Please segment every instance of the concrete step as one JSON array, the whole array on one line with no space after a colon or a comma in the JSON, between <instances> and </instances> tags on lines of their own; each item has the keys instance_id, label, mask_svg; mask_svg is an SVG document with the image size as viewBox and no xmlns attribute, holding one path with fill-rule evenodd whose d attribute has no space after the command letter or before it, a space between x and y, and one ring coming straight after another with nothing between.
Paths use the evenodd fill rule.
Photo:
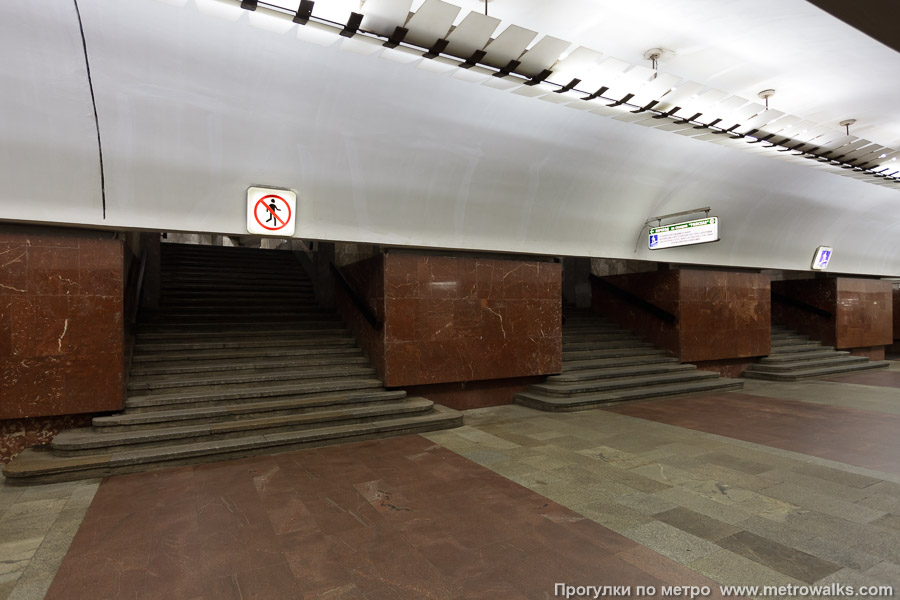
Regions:
<instances>
[{"instance_id":1,"label":"concrete step","mask_svg":"<svg viewBox=\"0 0 900 600\"><path fill-rule=\"evenodd\" d=\"M129 395L124 402L126 410L133 412L174 409L208 405L225 404L242 401L281 397L297 398L308 395L319 395L338 392L353 393L362 390L381 389L382 381L375 379L356 379L343 378L339 379L314 380L309 382L272 385L238 386L229 386L209 391L183 392L164 394Z\"/></svg>"},{"instance_id":2,"label":"concrete step","mask_svg":"<svg viewBox=\"0 0 900 600\"><path fill-rule=\"evenodd\" d=\"M171 294L160 298L159 309L168 310L185 308L190 309L196 307L213 309L224 308L228 309L241 308L262 309L275 309L290 308L299 306L306 307L321 307L312 293L295 293L279 295L259 291L255 297L237 297L227 294L220 297L198 298L186 298L181 294Z\"/></svg>"},{"instance_id":3,"label":"concrete step","mask_svg":"<svg viewBox=\"0 0 900 600\"><path fill-rule=\"evenodd\" d=\"M812 361L840 356L848 356L851 354L847 351L841 351L831 350L814 351L798 353L784 353L768 356L760 359L760 364L774 364L799 362L808 361Z\"/></svg>"},{"instance_id":4,"label":"concrete step","mask_svg":"<svg viewBox=\"0 0 900 600\"><path fill-rule=\"evenodd\" d=\"M361 406L376 403L389 403L403 400L407 396L404 390L387 391L383 390L372 390L348 395L323 395L255 402L244 402L218 406L208 406L134 413L126 412L94 418L91 423L97 431L120 429L144 429L186 425L200 423L215 423L249 418L302 413L317 409Z\"/></svg>"},{"instance_id":5,"label":"concrete step","mask_svg":"<svg viewBox=\"0 0 900 600\"><path fill-rule=\"evenodd\" d=\"M46 450L28 449L14 461L4 466L3 471L8 483L39 483L101 477L107 475L163 468L185 464L216 461L324 445L411 434L462 426L462 414L436 404L432 411L424 415L404 416L376 421L247 436L232 439L207 441L114 453L104 453L75 457L59 457Z\"/></svg>"},{"instance_id":6,"label":"concrete step","mask_svg":"<svg viewBox=\"0 0 900 600\"><path fill-rule=\"evenodd\" d=\"M328 347L343 347L356 345L356 339L351 336L312 335L305 337L282 337L275 340L268 338L250 338L238 339L226 338L198 341L163 342L159 341L143 342L136 344L134 348L135 353L176 352L180 351L237 348L264 348L277 347L282 349L313 346Z\"/></svg>"},{"instance_id":7,"label":"concrete step","mask_svg":"<svg viewBox=\"0 0 900 600\"><path fill-rule=\"evenodd\" d=\"M237 386L247 384L260 384L270 382L280 382L318 380L341 377L368 377L375 376L375 369L367 365L337 365L305 368L284 369L274 371L251 373L246 371L234 373L202 374L192 373L188 376L174 375L130 378L126 389L130 392L143 392L147 394L162 393L171 393L199 388L208 388L224 386Z\"/></svg>"},{"instance_id":8,"label":"concrete step","mask_svg":"<svg viewBox=\"0 0 900 600\"><path fill-rule=\"evenodd\" d=\"M131 364L141 366L148 363L175 363L184 364L188 361L206 361L243 358L257 360L293 357L313 357L325 355L359 355L363 352L358 347L348 346L324 348L320 347L301 347L284 349L274 346L270 348L243 348L212 350L201 350L182 353L176 356L169 352L134 354Z\"/></svg>"},{"instance_id":9,"label":"concrete step","mask_svg":"<svg viewBox=\"0 0 900 600\"><path fill-rule=\"evenodd\" d=\"M352 365L369 364L368 358L361 355L335 355L331 356L300 357L296 358L263 358L227 359L211 361L189 360L149 363L133 366L130 372L130 381L140 381L144 378L151 376L182 375L188 374L203 375L231 374L237 372L262 373L292 369L298 369L330 365Z\"/></svg>"},{"instance_id":10,"label":"concrete step","mask_svg":"<svg viewBox=\"0 0 900 600\"><path fill-rule=\"evenodd\" d=\"M141 325L146 325L162 327L185 326L201 325L213 329L229 328L233 325L246 326L257 325L261 327L280 327L286 329L298 325L305 325L316 322L327 321L339 321L339 317L328 314L319 316L308 314L282 316L278 317L278 321L273 323L273 319L268 317L262 319L257 315L251 315L243 316L236 313L232 315L222 315L217 317L197 315L153 320L145 319L141 321Z\"/></svg>"},{"instance_id":11,"label":"concrete step","mask_svg":"<svg viewBox=\"0 0 900 600\"><path fill-rule=\"evenodd\" d=\"M809 369L814 368L834 366L853 363L867 362L869 358L846 355L837 355L835 356L827 357L810 360L784 361L776 363L767 363L763 364L759 363L752 365L753 372L770 372L775 373Z\"/></svg>"},{"instance_id":12,"label":"concrete step","mask_svg":"<svg viewBox=\"0 0 900 600\"><path fill-rule=\"evenodd\" d=\"M624 367L636 365L675 364L679 363L677 358L665 356L664 354L656 354L658 355L634 356L595 359L581 360L568 360L563 362L563 374L570 372L576 372L583 369L589 370L594 369L601 369L609 367Z\"/></svg>"},{"instance_id":13,"label":"concrete step","mask_svg":"<svg viewBox=\"0 0 900 600\"><path fill-rule=\"evenodd\" d=\"M753 368L757 365L750 365L741 375L746 378L757 379L764 379L774 381L796 381L796 380L845 374L864 370L886 368L890 367L890 361L864 361L817 368L801 369L778 373L758 371Z\"/></svg>"},{"instance_id":14,"label":"concrete step","mask_svg":"<svg viewBox=\"0 0 900 600\"><path fill-rule=\"evenodd\" d=\"M624 389L603 393L585 394L568 397L553 396L532 391L527 391L515 395L515 403L543 411L564 412L586 410L642 399L717 391L724 391L741 389L744 383L740 379L718 378L649 387Z\"/></svg>"},{"instance_id":15,"label":"concrete step","mask_svg":"<svg viewBox=\"0 0 900 600\"><path fill-rule=\"evenodd\" d=\"M587 350L563 351L562 356L564 366L568 361L623 357L646 356L665 356L664 352L653 347L636 347L634 348Z\"/></svg>"},{"instance_id":16,"label":"concrete step","mask_svg":"<svg viewBox=\"0 0 900 600\"><path fill-rule=\"evenodd\" d=\"M775 338L771 339L771 344L772 348L808 346L821 346L821 342L806 338L788 337L786 338Z\"/></svg>"},{"instance_id":17,"label":"concrete step","mask_svg":"<svg viewBox=\"0 0 900 600\"><path fill-rule=\"evenodd\" d=\"M653 386L719 378L719 374L714 372L693 369L656 374L625 377L617 377L563 384L551 383L533 384L528 390L551 396L569 396L607 392L623 389L640 387L645 388Z\"/></svg>"},{"instance_id":18,"label":"concrete step","mask_svg":"<svg viewBox=\"0 0 900 600\"><path fill-rule=\"evenodd\" d=\"M569 332L564 329L562 335L564 343L573 343L591 341L605 341L628 340L637 339L633 335L628 332L622 331L608 331L586 332Z\"/></svg>"},{"instance_id":19,"label":"concrete step","mask_svg":"<svg viewBox=\"0 0 900 600\"><path fill-rule=\"evenodd\" d=\"M68 430L55 437L51 445L55 456L69 456L92 454L98 452L119 452L139 448L167 446L205 441L221 440L306 428L375 421L430 412L434 403L424 398L408 398L400 401L356 406L326 407L301 413L250 418L209 424L196 424L152 429L95 431L92 427Z\"/></svg>"},{"instance_id":20,"label":"concrete step","mask_svg":"<svg viewBox=\"0 0 900 600\"><path fill-rule=\"evenodd\" d=\"M338 327L344 327L344 323L335 315L324 315L315 319L308 319L289 324L272 325L249 323L230 323L224 322L212 324L206 323L191 324L187 323L170 324L164 323L139 323L136 328L137 335L148 333L164 335L175 334L208 335L212 333L222 333L228 335L235 335L252 334L265 335L283 333L287 335L294 333L300 333L315 329L324 329Z\"/></svg>"},{"instance_id":21,"label":"concrete step","mask_svg":"<svg viewBox=\"0 0 900 600\"><path fill-rule=\"evenodd\" d=\"M790 332L783 333L770 333L770 340L796 340L805 341L810 339L808 336L796 333Z\"/></svg>"},{"instance_id":22,"label":"concrete step","mask_svg":"<svg viewBox=\"0 0 900 600\"><path fill-rule=\"evenodd\" d=\"M254 292L264 291L268 293L283 292L302 292L311 291L312 287L307 284L295 283L287 281L266 283L263 286L260 282L248 281L241 281L225 282L214 279L204 279L193 278L182 281L161 283L161 291L163 298L175 294L185 294L206 292L220 294Z\"/></svg>"},{"instance_id":23,"label":"concrete step","mask_svg":"<svg viewBox=\"0 0 900 600\"><path fill-rule=\"evenodd\" d=\"M829 350L834 350L834 348L829 346L823 346L818 342L811 342L813 343L801 344L796 344L777 346L772 346L771 355L780 354L800 353L807 352L813 352Z\"/></svg>"},{"instance_id":24,"label":"concrete step","mask_svg":"<svg viewBox=\"0 0 900 600\"><path fill-rule=\"evenodd\" d=\"M338 337L343 337L350 334L350 330L345 327L336 327L332 324L330 326L306 327L292 330L272 329L261 331L251 328L243 332L221 331L211 331L203 333L202 340L221 340L234 341L242 339L271 339L278 340L310 335L316 335ZM166 342L191 341L199 338L197 332L142 332L135 335L136 343L153 342Z\"/></svg>"},{"instance_id":25,"label":"concrete step","mask_svg":"<svg viewBox=\"0 0 900 600\"><path fill-rule=\"evenodd\" d=\"M613 349L618 348L622 349L629 348L637 348L652 347L653 345L649 343L633 337L626 339L607 341L598 341L569 342L563 336L562 347L563 353L571 351L601 349Z\"/></svg>"},{"instance_id":26,"label":"concrete step","mask_svg":"<svg viewBox=\"0 0 900 600\"><path fill-rule=\"evenodd\" d=\"M678 372L683 371L695 371L697 366L690 364L679 364L676 359L674 364L670 362L665 362L653 364L642 364L630 366L623 366L619 365L603 368L577 370L565 372L561 374L547 377L547 383L560 384L582 382L613 378Z\"/></svg>"}]
</instances>

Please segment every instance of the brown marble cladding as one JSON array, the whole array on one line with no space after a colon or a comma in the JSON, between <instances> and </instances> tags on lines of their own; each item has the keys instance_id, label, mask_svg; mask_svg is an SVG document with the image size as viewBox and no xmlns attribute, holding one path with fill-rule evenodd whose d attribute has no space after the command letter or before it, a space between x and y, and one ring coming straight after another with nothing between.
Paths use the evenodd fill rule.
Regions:
<instances>
[{"instance_id":1,"label":"brown marble cladding","mask_svg":"<svg viewBox=\"0 0 900 600\"><path fill-rule=\"evenodd\" d=\"M611 318L638 335L686 362L717 361L768 355L770 348L770 297L768 277L758 274L702 270L681 269L677 270L629 274L606 277L608 281L676 316L679 320L674 324L667 323L634 306L607 293L598 286L593 286L593 306L595 311ZM712 362L709 367L717 370Z\"/></svg>"},{"instance_id":2,"label":"brown marble cladding","mask_svg":"<svg viewBox=\"0 0 900 600\"><path fill-rule=\"evenodd\" d=\"M836 314L837 348L861 348L891 344L893 339L893 308L892 287L890 282L872 279L863 279L839 277L837 281L837 309Z\"/></svg>"},{"instance_id":3,"label":"brown marble cladding","mask_svg":"<svg viewBox=\"0 0 900 600\"><path fill-rule=\"evenodd\" d=\"M879 280L838 277L773 282L772 290L833 313L830 319L778 302L773 303L773 320L822 342L826 345L842 348L865 348L892 344L893 324L892 290L889 282Z\"/></svg>"},{"instance_id":4,"label":"brown marble cladding","mask_svg":"<svg viewBox=\"0 0 900 600\"><path fill-rule=\"evenodd\" d=\"M351 330L362 348L371 361L379 377L383 380L385 375L385 355L384 330L377 330L372 327L352 302L341 285L335 284L336 293L335 297L337 310ZM384 286L384 255L380 254L367 259L340 268L342 272L383 323L385 317Z\"/></svg>"},{"instance_id":5,"label":"brown marble cladding","mask_svg":"<svg viewBox=\"0 0 900 600\"><path fill-rule=\"evenodd\" d=\"M0 420L0 463L8 463L24 449L47 444L59 433L64 430L79 427L89 427L94 415L90 414L54 416L21 419L14 419Z\"/></svg>"},{"instance_id":6,"label":"brown marble cladding","mask_svg":"<svg viewBox=\"0 0 900 600\"><path fill-rule=\"evenodd\" d=\"M118 410L122 408L124 387L123 330L123 249L121 241L66 234L0 233L0 389L2 393L0 419L9 419Z\"/></svg>"},{"instance_id":7,"label":"brown marble cladding","mask_svg":"<svg viewBox=\"0 0 900 600\"><path fill-rule=\"evenodd\" d=\"M385 342L385 383L389 386L406 386L453 382L510 378L557 373L561 371L561 265L555 263L506 259L388 253L384 262Z\"/></svg>"},{"instance_id":8,"label":"brown marble cladding","mask_svg":"<svg viewBox=\"0 0 900 600\"><path fill-rule=\"evenodd\" d=\"M761 274L738 272L680 269L680 303L678 317L681 342L681 360L687 362L712 361L763 356L770 354L771 310L770 278Z\"/></svg>"}]
</instances>

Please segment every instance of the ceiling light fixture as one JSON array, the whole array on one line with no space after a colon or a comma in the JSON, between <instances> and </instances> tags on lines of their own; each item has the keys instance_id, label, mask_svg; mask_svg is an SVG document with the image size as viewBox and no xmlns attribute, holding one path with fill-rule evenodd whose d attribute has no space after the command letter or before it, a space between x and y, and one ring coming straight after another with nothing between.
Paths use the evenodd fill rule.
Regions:
<instances>
[{"instance_id":1,"label":"ceiling light fixture","mask_svg":"<svg viewBox=\"0 0 900 600\"><path fill-rule=\"evenodd\" d=\"M849 132L849 126L854 124L856 123L856 119L848 119L843 121L842 121L838 124L845 127L846 135L850 135Z\"/></svg>"},{"instance_id":2,"label":"ceiling light fixture","mask_svg":"<svg viewBox=\"0 0 900 600\"><path fill-rule=\"evenodd\" d=\"M650 79L650 81L655 80L658 75L658 64L659 60L662 56L664 51L660 48L652 48L643 53L643 58L651 61L651 67L654 71L654 73Z\"/></svg>"},{"instance_id":3,"label":"ceiling light fixture","mask_svg":"<svg viewBox=\"0 0 900 600\"><path fill-rule=\"evenodd\" d=\"M775 95L775 89L767 89L758 93L758 97L765 101L765 107L767 111L769 108L769 98Z\"/></svg>"}]
</instances>

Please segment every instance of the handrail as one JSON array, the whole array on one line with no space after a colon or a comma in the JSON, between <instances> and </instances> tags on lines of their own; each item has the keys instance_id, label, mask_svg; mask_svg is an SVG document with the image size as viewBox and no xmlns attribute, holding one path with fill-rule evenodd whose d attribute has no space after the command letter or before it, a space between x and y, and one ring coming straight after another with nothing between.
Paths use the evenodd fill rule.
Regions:
<instances>
[{"instance_id":1,"label":"handrail","mask_svg":"<svg viewBox=\"0 0 900 600\"><path fill-rule=\"evenodd\" d=\"M375 330L380 331L384 325L378 318L372 309L334 262L330 262L329 265L332 272L353 303L367 321Z\"/></svg>"},{"instance_id":2,"label":"handrail","mask_svg":"<svg viewBox=\"0 0 900 600\"><path fill-rule=\"evenodd\" d=\"M828 319L833 318L833 313L827 310L823 309L787 295L772 291L771 296L772 300L785 304Z\"/></svg>"},{"instance_id":3,"label":"handrail","mask_svg":"<svg viewBox=\"0 0 900 600\"><path fill-rule=\"evenodd\" d=\"M667 323L674 324L678 321L677 316L634 294L625 290L603 278L590 273L589 277L591 282L595 283L605 291L658 318Z\"/></svg>"},{"instance_id":4,"label":"handrail","mask_svg":"<svg viewBox=\"0 0 900 600\"><path fill-rule=\"evenodd\" d=\"M139 308L141 301L143 281L146 269L147 254L145 251L142 255L135 288L134 299L130 308L130 314L128 315L129 323L132 325L136 323Z\"/></svg>"}]
</instances>

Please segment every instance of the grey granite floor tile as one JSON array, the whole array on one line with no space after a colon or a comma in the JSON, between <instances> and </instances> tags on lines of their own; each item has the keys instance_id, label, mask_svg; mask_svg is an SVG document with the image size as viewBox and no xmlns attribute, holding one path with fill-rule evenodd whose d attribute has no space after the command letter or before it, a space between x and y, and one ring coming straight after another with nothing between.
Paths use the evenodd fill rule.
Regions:
<instances>
[{"instance_id":1,"label":"grey granite floor tile","mask_svg":"<svg viewBox=\"0 0 900 600\"><path fill-rule=\"evenodd\" d=\"M794 483L781 483L764 490L765 495L793 504L849 520L859 523L868 523L883 516L884 512L820 493L803 485Z\"/></svg>"},{"instance_id":2,"label":"grey granite floor tile","mask_svg":"<svg viewBox=\"0 0 900 600\"><path fill-rule=\"evenodd\" d=\"M683 564L688 564L707 555L717 552L720 548L715 544L690 534L670 525L657 521L653 521L622 532L626 536L642 544L663 555Z\"/></svg>"},{"instance_id":3,"label":"grey granite floor tile","mask_svg":"<svg viewBox=\"0 0 900 600\"><path fill-rule=\"evenodd\" d=\"M722 522L682 507L678 507L667 511L653 515L654 519L663 522L695 536L710 541L715 541L732 535L741 531L739 527Z\"/></svg>"},{"instance_id":4,"label":"grey granite floor tile","mask_svg":"<svg viewBox=\"0 0 900 600\"><path fill-rule=\"evenodd\" d=\"M726 538L720 539L716 543L720 546L734 553L745 557L786 575L810 584L839 570L840 566L795 549L746 531L742 531Z\"/></svg>"}]
</instances>

